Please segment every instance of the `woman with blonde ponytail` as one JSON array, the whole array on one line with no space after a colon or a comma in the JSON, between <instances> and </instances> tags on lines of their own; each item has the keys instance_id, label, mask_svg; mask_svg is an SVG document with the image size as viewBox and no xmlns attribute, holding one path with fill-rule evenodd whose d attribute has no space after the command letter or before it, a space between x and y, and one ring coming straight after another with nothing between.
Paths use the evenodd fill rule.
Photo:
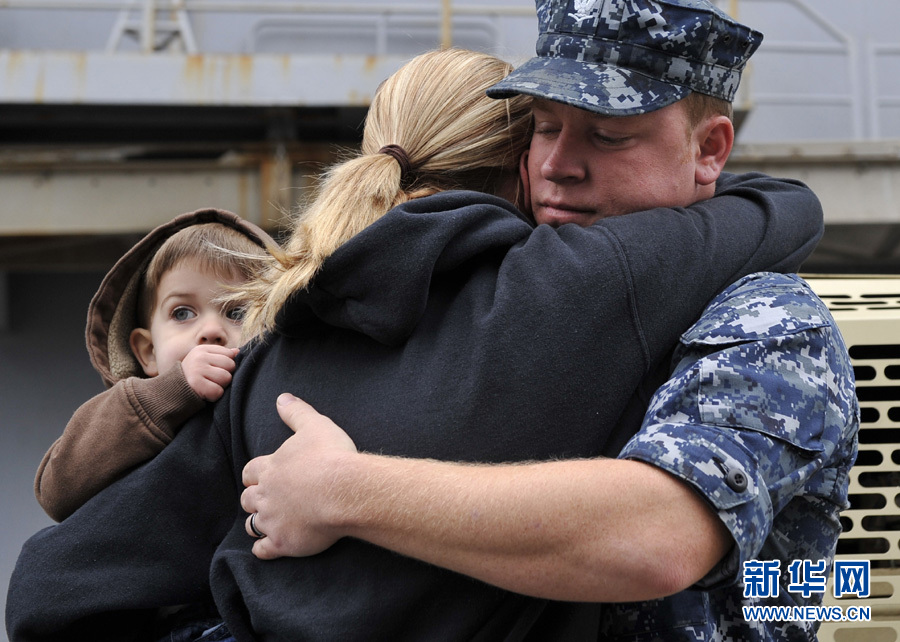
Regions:
<instances>
[{"instance_id":1,"label":"woman with blonde ponytail","mask_svg":"<svg viewBox=\"0 0 900 642\"><path fill-rule=\"evenodd\" d=\"M528 143L531 124L530 99L521 95L509 101L488 100L484 91L513 71L511 65L487 54L455 49L420 55L381 84L368 111L360 154L330 169L321 180L316 197L298 217L287 245L263 278L238 296L250 302L244 322L245 335L254 336L273 330L277 314L292 293L307 287L324 262L337 248L401 203L447 190L470 189L515 199L519 191L518 162Z\"/></svg>"},{"instance_id":2,"label":"woman with blonde ponytail","mask_svg":"<svg viewBox=\"0 0 900 642\"><path fill-rule=\"evenodd\" d=\"M68 519L26 542L10 587L6 621L14 639L142 640L161 609L213 599L224 624L210 640L447 640L596 639L600 605L548 601L508 591L349 537L301 542L309 556L264 561L253 554L287 540L267 531L265 479L243 477L248 461L278 451L284 462L307 450L280 419L275 403L284 391L303 399L347 431L346 448L398 457L485 463L614 456L627 436L613 430L622 417L639 420L644 410L631 399L641 388L695 314L735 274L794 259L818 222L805 194L771 178L764 199L751 180L737 194L689 208L653 210L601 221L591 227L534 225L515 205L520 194L518 175L531 128L528 98L489 100L484 91L507 74L511 66L485 54L450 49L418 56L383 83L372 102L360 153L326 173L312 202L300 212L291 237L259 280L236 296L250 301L244 327L257 338L238 355L233 380L218 403L190 420L159 454L93 498ZM322 465L323 485L306 488L311 496L326 497L337 471ZM464 527L477 530L493 516L490 509L473 511ZM256 506L250 516L240 508L245 482ZM366 477L354 499L366 500L374 484ZM321 462L282 467L283 477ZM636 292L633 285L659 280L654 290Z\"/></svg>"}]
</instances>

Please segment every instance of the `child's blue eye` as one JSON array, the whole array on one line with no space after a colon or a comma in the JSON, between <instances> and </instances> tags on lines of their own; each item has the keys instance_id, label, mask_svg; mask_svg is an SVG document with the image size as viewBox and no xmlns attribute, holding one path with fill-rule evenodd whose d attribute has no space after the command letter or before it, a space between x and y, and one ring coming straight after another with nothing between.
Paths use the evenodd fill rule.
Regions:
<instances>
[{"instance_id":1,"label":"child's blue eye","mask_svg":"<svg viewBox=\"0 0 900 642\"><path fill-rule=\"evenodd\" d=\"M225 311L225 317L231 321L235 323L241 323L243 320L245 312L245 308L242 306L236 306Z\"/></svg>"},{"instance_id":2,"label":"child's blue eye","mask_svg":"<svg viewBox=\"0 0 900 642\"><path fill-rule=\"evenodd\" d=\"M193 311L188 308L184 307L179 307L174 309L172 313L172 318L177 321L185 321L197 315Z\"/></svg>"}]
</instances>

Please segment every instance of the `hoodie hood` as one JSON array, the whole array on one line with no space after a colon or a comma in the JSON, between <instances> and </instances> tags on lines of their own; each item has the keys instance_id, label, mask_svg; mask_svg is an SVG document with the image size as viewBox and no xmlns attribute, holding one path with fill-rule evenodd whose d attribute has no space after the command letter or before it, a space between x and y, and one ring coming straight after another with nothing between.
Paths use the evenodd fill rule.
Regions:
<instances>
[{"instance_id":1,"label":"hoodie hood","mask_svg":"<svg viewBox=\"0 0 900 642\"><path fill-rule=\"evenodd\" d=\"M260 228L228 211L209 208L182 214L153 230L119 259L104 279L89 305L86 332L86 343L91 362L108 388L123 378L145 375L131 351L129 341L130 333L137 325L137 296L141 279L151 258L165 241L180 230L195 225L207 223L220 223L240 231L262 248L275 245L274 240Z\"/></svg>"},{"instance_id":2,"label":"hoodie hood","mask_svg":"<svg viewBox=\"0 0 900 642\"><path fill-rule=\"evenodd\" d=\"M515 244L527 239L533 228L522 213L506 200L481 193L466 191L447 191L405 202L349 240L327 259L309 287L294 293L279 315L277 325L280 332L296 337L312 333L319 322L361 333L384 345L395 346L402 344L416 328L427 307L433 281L465 283L470 277L473 266L486 262L486 256L503 256Z\"/></svg>"}]
</instances>

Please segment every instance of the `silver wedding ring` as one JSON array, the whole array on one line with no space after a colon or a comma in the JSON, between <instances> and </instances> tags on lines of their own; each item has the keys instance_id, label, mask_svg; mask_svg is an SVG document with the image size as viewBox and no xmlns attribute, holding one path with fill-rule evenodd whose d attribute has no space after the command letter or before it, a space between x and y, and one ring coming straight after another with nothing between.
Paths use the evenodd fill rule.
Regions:
<instances>
[{"instance_id":1,"label":"silver wedding ring","mask_svg":"<svg viewBox=\"0 0 900 642\"><path fill-rule=\"evenodd\" d=\"M266 538L266 534L259 530L255 522L258 513L253 513L250 517L250 529L257 540L258 539Z\"/></svg>"}]
</instances>

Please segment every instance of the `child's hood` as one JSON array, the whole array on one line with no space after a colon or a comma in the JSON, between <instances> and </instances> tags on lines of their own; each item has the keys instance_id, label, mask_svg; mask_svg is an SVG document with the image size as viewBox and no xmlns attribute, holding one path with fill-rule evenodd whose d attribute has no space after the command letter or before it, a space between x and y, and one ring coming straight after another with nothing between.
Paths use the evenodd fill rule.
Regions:
<instances>
[{"instance_id":1,"label":"child's hood","mask_svg":"<svg viewBox=\"0 0 900 642\"><path fill-rule=\"evenodd\" d=\"M217 222L237 229L263 248L276 244L269 235L257 226L228 211L209 208L183 214L153 230L120 258L103 280L89 306L86 331L86 342L91 362L107 386L111 386L119 380L132 376L144 376L141 368L131 352L129 341L131 331L137 326L136 305L140 280L151 258L166 239L182 229L199 224Z\"/></svg>"}]
</instances>

